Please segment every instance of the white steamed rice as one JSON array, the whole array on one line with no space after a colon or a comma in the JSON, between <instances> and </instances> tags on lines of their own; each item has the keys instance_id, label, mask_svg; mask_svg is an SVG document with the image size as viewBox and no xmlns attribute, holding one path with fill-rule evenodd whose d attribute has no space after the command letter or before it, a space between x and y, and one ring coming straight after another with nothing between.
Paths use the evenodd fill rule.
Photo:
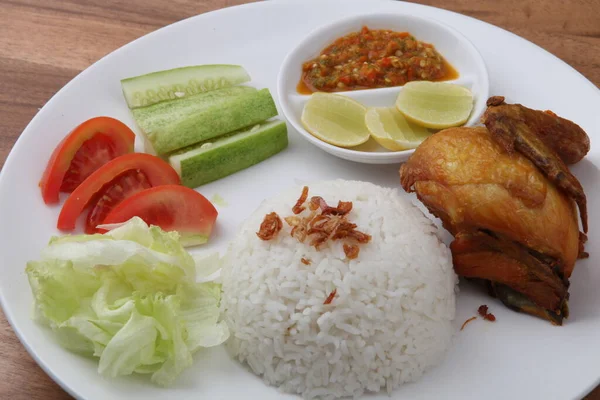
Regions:
<instances>
[{"instance_id":1,"label":"white steamed rice","mask_svg":"<svg viewBox=\"0 0 600 400\"><path fill-rule=\"evenodd\" d=\"M366 391L392 390L402 384L416 380L426 371L441 362L452 340L457 278L453 271L450 251L438 238L437 229L423 213L395 190L362 182L337 180L309 185L309 196L320 195L332 206L339 200L352 201L354 208L347 218L358 225L357 229L373 236L370 243L361 245L358 259L346 260L340 241L330 241L318 250L289 236L290 228L284 221L284 228L274 240L262 241L255 235L265 215L275 210L282 219L289 215L303 188L297 187L263 203L243 225L226 253L222 275L224 292L222 302L226 320L232 331L230 347L239 360L246 363L268 383L288 392L301 394L306 398L330 398L362 395ZM330 306L322 303L335 288L337 293ZM312 265L304 265L300 258L311 259Z\"/></svg>"}]
</instances>

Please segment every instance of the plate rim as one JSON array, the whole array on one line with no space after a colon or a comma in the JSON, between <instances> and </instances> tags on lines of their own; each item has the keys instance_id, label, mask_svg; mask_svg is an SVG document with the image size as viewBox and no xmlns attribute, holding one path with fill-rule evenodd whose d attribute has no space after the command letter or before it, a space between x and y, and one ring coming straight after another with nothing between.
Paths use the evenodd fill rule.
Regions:
<instances>
[{"instance_id":1,"label":"plate rim","mask_svg":"<svg viewBox=\"0 0 600 400\"><path fill-rule=\"evenodd\" d=\"M136 42L152 37L181 24L189 23L193 20L200 20L211 17L217 14L225 14L234 12L241 8L253 8L270 7L273 2L279 6L285 2L281 1L262 1L231 6L191 16L162 27L137 38L110 52L91 64L75 76L46 101L42 107L27 124L20 134L10 151L0 172L0 193L6 192L6 170L11 169L17 154L24 141L23 136L30 135L31 126L39 119L43 118L48 105L64 91L71 87L82 77L90 73L116 54L127 50ZM433 6L411 3L405 1L387 0L376 0L381 3L411 4L409 6L427 10L434 10L468 19L474 23L478 23L511 36L522 44L550 58L568 68L573 76L577 76L582 83L590 86L600 97L600 89L575 68L560 58L538 45L522 37L503 28L467 15ZM40 368L56 383L64 390L76 399L85 399L81 395L70 388L67 384L56 376L47 364L40 359L35 351L24 338L21 332L14 323L13 314L9 308L3 291L0 286L0 305L10 326L22 345ZM600 372L595 381L579 391L580 397L584 397L597 387L600 383ZM288 3L298 3L305 2L305 0L287 0ZM353 0L354 3L361 3L374 0ZM327 0L340 3L345 0ZM311 0L315 2L320 0Z\"/></svg>"}]
</instances>

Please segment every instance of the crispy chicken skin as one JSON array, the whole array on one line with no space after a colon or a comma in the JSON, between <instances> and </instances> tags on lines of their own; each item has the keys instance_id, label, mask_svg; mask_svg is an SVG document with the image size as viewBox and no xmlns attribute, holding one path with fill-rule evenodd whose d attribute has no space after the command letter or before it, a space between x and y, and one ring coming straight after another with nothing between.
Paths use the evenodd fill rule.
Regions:
<instances>
[{"instance_id":1,"label":"crispy chicken skin","mask_svg":"<svg viewBox=\"0 0 600 400\"><path fill-rule=\"evenodd\" d=\"M481 121L490 129L489 123L492 127L495 120L504 118L511 121L512 124L519 122L525 123L531 131L535 132L536 136L547 146L551 148L560 158L567 165L575 164L583 159L590 149L590 141L588 136L584 130L573 122L558 116L551 111L544 111L534 110L518 104L505 104L503 96L494 96L487 100L488 109Z\"/></svg>"},{"instance_id":2,"label":"crispy chicken skin","mask_svg":"<svg viewBox=\"0 0 600 400\"><path fill-rule=\"evenodd\" d=\"M473 128L450 128L435 134L424 141L400 170L401 184L407 192L414 192L433 214L441 219L444 226L456 238L451 245L455 269L459 275L489 281L491 291L510 307L551 320L554 324L561 324L563 316L567 313L568 279L581 250L577 213L574 202L561 190L531 161L518 151L509 152L503 145L497 142L485 127Z\"/></svg>"},{"instance_id":3,"label":"crispy chicken skin","mask_svg":"<svg viewBox=\"0 0 600 400\"><path fill-rule=\"evenodd\" d=\"M587 201L583 188L579 182L569 170L566 164L572 164L581 160L588 152L590 148L589 136L576 124L560 117L549 111L532 110L519 104L505 104L503 96L491 97L487 102L488 108L482 118L482 122L492 135L492 139L502 146L507 153L519 152L526 157L544 173L546 177L578 204L584 232L588 230L587 217Z\"/></svg>"}]
</instances>

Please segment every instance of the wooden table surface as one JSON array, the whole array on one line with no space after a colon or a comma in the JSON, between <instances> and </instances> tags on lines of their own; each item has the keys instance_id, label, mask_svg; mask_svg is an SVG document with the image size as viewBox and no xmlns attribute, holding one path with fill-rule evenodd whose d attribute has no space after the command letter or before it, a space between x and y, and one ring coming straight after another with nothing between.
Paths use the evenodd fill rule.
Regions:
<instances>
[{"instance_id":1,"label":"wooden table surface","mask_svg":"<svg viewBox=\"0 0 600 400\"><path fill-rule=\"evenodd\" d=\"M81 71L106 54L147 33L179 20L216 9L247 2L243 0L178 0L171 3L159 0L16 0L0 0L0 169L17 138L30 120L52 95ZM567 2L560 0L426 0L418 2L462 13L491 23L511 31L541 46L573 66L596 85L600 86L600 0L580 0ZM0 310L0 399L14 400L65 399L71 398L41 370L23 348ZM600 400L600 388L589 395L587 399Z\"/></svg>"}]
</instances>

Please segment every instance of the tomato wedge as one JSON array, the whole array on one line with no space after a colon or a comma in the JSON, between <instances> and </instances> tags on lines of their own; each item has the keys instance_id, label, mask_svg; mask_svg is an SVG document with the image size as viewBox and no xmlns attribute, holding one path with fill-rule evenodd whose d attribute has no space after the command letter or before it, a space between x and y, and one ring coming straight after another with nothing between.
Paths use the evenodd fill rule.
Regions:
<instances>
[{"instance_id":1,"label":"tomato wedge","mask_svg":"<svg viewBox=\"0 0 600 400\"><path fill-rule=\"evenodd\" d=\"M157 157L152 155L139 153L133 153L120 156L110 161L94 172L72 192L65 202L58 219L57 228L64 231L72 231L75 227L77 219L84 209L94 201L98 201L97 194L102 190L106 190L113 182L117 178L128 171L134 170L143 174L147 179L151 186L168 185L173 184L177 185L180 184L180 179L177 173L168 163Z\"/></svg>"},{"instance_id":2,"label":"tomato wedge","mask_svg":"<svg viewBox=\"0 0 600 400\"><path fill-rule=\"evenodd\" d=\"M59 191L71 192L96 170L109 161L121 155L133 152L134 148L135 135L132 130L120 121L110 117L96 117L83 122L71 131L58 145L54 150L48 162L39 184L44 202L48 204L59 203Z\"/></svg>"},{"instance_id":3,"label":"tomato wedge","mask_svg":"<svg viewBox=\"0 0 600 400\"><path fill-rule=\"evenodd\" d=\"M96 232L96 227L101 224L111 210L118 204L126 198L145 189L152 187L147 177L141 172L137 170L130 170L123 173L114 179L96 194L97 201L90 210L86 219L85 229L85 233L90 234Z\"/></svg>"},{"instance_id":4,"label":"tomato wedge","mask_svg":"<svg viewBox=\"0 0 600 400\"><path fill-rule=\"evenodd\" d=\"M166 231L179 231L183 246L190 246L205 243L209 238L216 220L218 213L213 204L202 195L194 190L184 186L174 185L165 185L144 190L125 199L110 212L102 224L109 224L125 222L135 216L142 218L147 224L159 226Z\"/></svg>"}]
</instances>

